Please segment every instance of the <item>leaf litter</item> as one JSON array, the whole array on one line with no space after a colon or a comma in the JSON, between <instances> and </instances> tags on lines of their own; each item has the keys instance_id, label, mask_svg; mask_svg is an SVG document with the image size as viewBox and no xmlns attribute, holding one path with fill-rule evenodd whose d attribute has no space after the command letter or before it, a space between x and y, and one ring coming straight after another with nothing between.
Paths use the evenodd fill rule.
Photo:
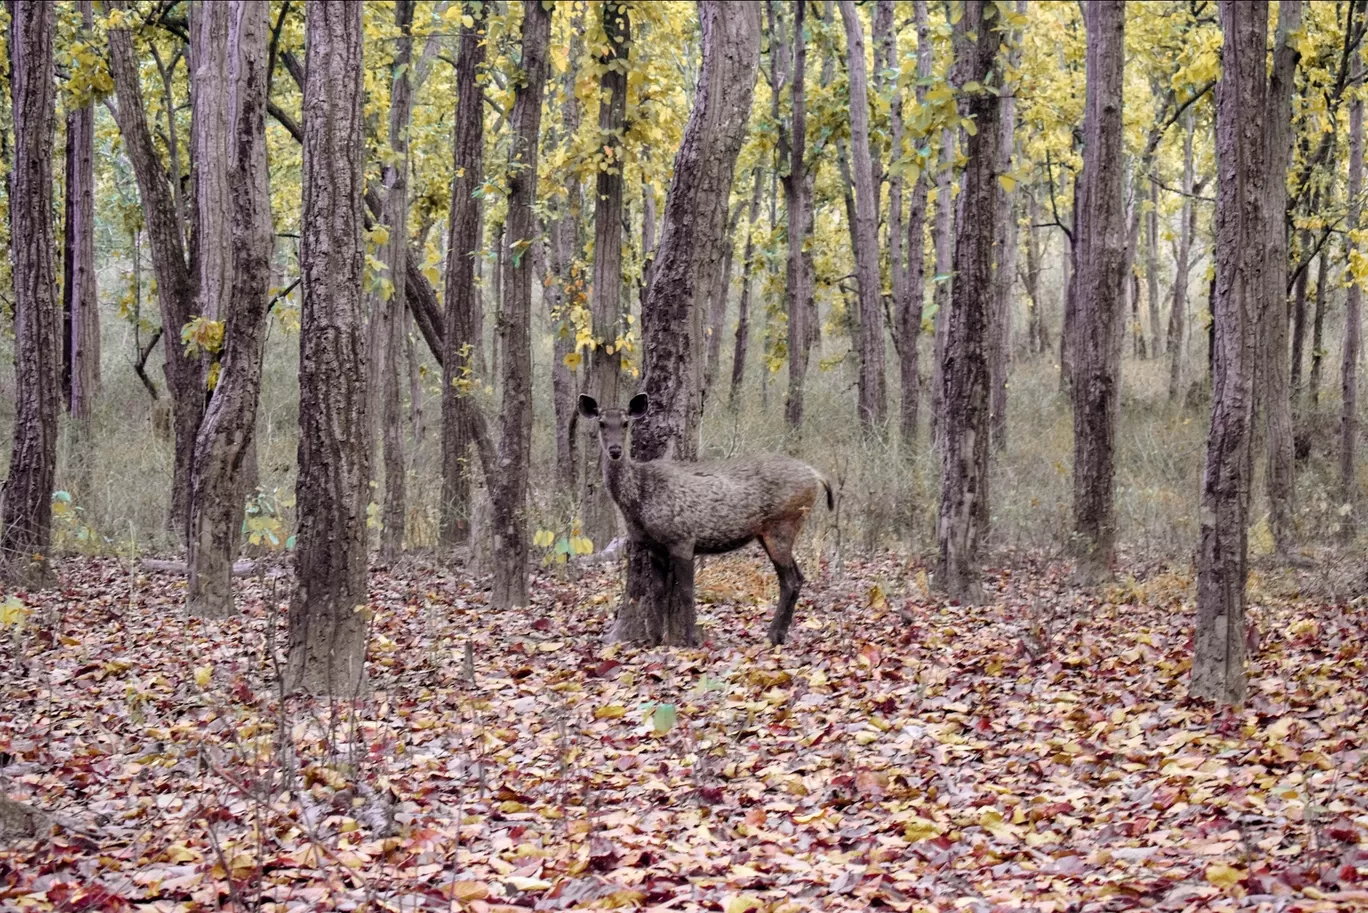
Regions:
<instances>
[{"instance_id":1,"label":"leaf litter","mask_svg":"<svg viewBox=\"0 0 1368 913\"><path fill-rule=\"evenodd\" d=\"M1364 607L1302 598L1297 577L1253 581L1251 699L1241 711L1217 710L1187 698L1193 591L1187 572L1157 569L1093 593L1071 589L1066 567L1026 557L989 575L990 605L963 608L929 596L925 569L892 555L812 573L788 646L773 650L763 638L775 594L765 559L749 553L708 561L698 577L702 649L638 649L601 641L622 586L615 571L538 573L529 610L494 612L468 578L414 564L372 574L369 691L351 700L281 700L275 678L285 647L286 581L239 580L240 616L221 622L185 618L183 578L132 573L116 561L77 558L63 564L64 590L23 597L30 614L0 670L0 775L5 795L58 821L48 834L0 843L0 908L20 910L537 910L639 908L775 913L800 910L1330 910L1368 903L1368 793L1364 777Z\"/></svg>"}]
</instances>

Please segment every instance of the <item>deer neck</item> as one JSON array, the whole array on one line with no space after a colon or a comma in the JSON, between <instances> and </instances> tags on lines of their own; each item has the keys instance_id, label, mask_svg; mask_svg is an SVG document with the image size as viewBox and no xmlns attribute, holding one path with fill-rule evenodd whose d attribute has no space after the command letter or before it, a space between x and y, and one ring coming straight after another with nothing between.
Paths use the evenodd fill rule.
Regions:
<instances>
[{"instance_id":1,"label":"deer neck","mask_svg":"<svg viewBox=\"0 0 1368 913\"><path fill-rule=\"evenodd\" d=\"M605 452L602 456L602 467L606 486L613 499L626 514L640 505L640 482L636 464L627 453L620 460L611 460Z\"/></svg>"}]
</instances>

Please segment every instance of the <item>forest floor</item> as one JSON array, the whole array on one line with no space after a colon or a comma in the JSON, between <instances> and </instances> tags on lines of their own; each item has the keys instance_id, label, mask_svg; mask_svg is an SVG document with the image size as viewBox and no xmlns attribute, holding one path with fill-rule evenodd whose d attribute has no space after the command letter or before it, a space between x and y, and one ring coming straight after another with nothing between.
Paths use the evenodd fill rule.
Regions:
<instances>
[{"instance_id":1,"label":"forest floor","mask_svg":"<svg viewBox=\"0 0 1368 913\"><path fill-rule=\"evenodd\" d=\"M414 564L372 574L371 692L359 700L328 704L278 700L271 656L280 657L290 578L240 580L242 616L220 623L185 618L181 577L131 571L117 560L73 559L61 563L64 589L30 599L26 629L0 645L0 789L47 816L38 836L0 842L0 908L18 910L459 910L629 908L774 912L811 909L974 910L1327 910L1368 903L1367 605L1301 595L1318 589L1319 571L1257 575L1251 584L1253 657L1249 704L1240 712L1216 711L1186 697L1192 618L1190 571L1153 568L1091 595L1069 588L1066 567L1020 559L990 574L988 606L954 607L925 593L925 572L895 555L812 572L788 645L774 650L763 639L775 590L769 563L750 553L710 562L699 572L704 648L636 650L601 642L620 588L616 573L600 567L575 580L540 571L529 611L492 612L468 579Z\"/></svg>"}]
</instances>

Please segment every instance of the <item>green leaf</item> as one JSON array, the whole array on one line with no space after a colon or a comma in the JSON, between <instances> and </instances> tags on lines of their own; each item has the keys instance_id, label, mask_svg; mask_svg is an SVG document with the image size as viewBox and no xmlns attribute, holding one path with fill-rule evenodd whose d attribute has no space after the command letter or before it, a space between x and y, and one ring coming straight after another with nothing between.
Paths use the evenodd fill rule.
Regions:
<instances>
[{"instance_id":1,"label":"green leaf","mask_svg":"<svg viewBox=\"0 0 1368 913\"><path fill-rule=\"evenodd\" d=\"M651 716L654 729L658 735L666 735L677 723L677 707L673 704L656 704Z\"/></svg>"}]
</instances>

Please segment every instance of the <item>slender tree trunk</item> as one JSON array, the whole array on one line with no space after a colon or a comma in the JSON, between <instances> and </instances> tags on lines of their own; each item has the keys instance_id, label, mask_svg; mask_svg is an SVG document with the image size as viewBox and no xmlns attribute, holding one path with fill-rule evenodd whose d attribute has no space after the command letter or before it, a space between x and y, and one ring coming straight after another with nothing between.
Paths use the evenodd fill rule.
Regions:
<instances>
[{"instance_id":1,"label":"slender tree trunk","mask_svg":"<svg viewBox=\"0 0 1368 913\"><path fill-rule=\"evenodd\" d=\"M583 222L584 202L580 179L567 179L564 211L550 224L549 243L555 285L548 297L549 316L554 329L552 375L555 427L557 477L561 490L567 493L576 492L584 504L584 492L576 489L580 483L577 397L580 385L567 360L575 351L575 340L570 318L572 302L583 299L584 281L580 227ZM581 119L579 100L575 91L583 45L584 7L576 5L572 26L567 68L562 78L561 131L567 143L578 131ZM581 506L581 524L595 545L604 546L603 530L593 530L593 522L585 523L585 510ZM585 484L596 474L586 473ZM605 5L604 14L611 13Z\"/></svg>"},{"instance_id":2,"label":"slender tree trunk","mask_svg":"<svg viewBox=\"0 0 1368 913\"><path fill-rule=\"evenodd\" d=\"M928 192L926 175L919 173L912 186L907 225L907 250L903 296L897 300L897 324L901 395L900 404L900 435L904 451L910 455L918 436L920 388L919 344L925 295L925 224ZM923 103L932 72L933 60L926 0L914 0L914 16L918 39L917 65L918 81L915 91L918 105Z\"/></svg>"},{"instance_id":3,"label":"slender tree trunk","mask_svg":"<svg viewBox=\"0 0 1368 913\"><path fill-rule=\"evenodd\" d=\"M63 298L65 356L63 380L67 409L86 437L94 401L99 392L101 380L100 355L100 331L94 255L94 173L93 168L94 112L92 101L87 99L67 113L66 162L65 239ZM78 0L84 29L87 35L93 27L93 0ZM83 468L89 463L83 454L80 458Z\"/></svg>"},{"instance_id":4,"label":"slender tree trunk","mask_svg":"<svg viewBox=\"0 0 1368 913\"><path fill-rule=\"evenodd\" d=\"M812 334L809 324L814 306L813 274L810 253L804 249L812 229L813 213L812 189L806 166L806 109L805 76L806 69L805 0L795 0L793 26L792 137L788 145L788 173L782 176L785 198L788 242L787 261L787 287L789 376L785 415L790 429L800 429L805 405L805 384Z\"/></svg>"},{"instance_id":5,"label":"slender tree trunk","mask_svg":"<svg viewBox=\"0 0 1368 913\"><path fill-rule=\"evenodd\" d=\"M15 302L16 410L9 469L0 498L0 583L16 589L35 590L57 583L49 561L51 541L51 500L56 464L56 445L60 407L61 356L53 258L55 241L52 224L52 162L55 127L55 84L53 64L55 5L31 0L11 0L8 42L14 142L14 151L9 180L9 208Z\"/></svg>"},{"instance_id":6,"label":"slender tree trunk","mask_svg":"<svg viewBox=\"0 0 1368 913\"><path fill-rule=\"evenodd\" d=\"M741 147L752 102L759 57L760 19L757 5L701 0L699 6L702 58L691 114L678 152L666 202L661 238L642 315L644 390L651 400L647 415L633 424L632 458L646 460L672 457L687 460L696 457L696 440L689 416L694 389L697 335L689 330L700 308L699 261L711 255L707 241L722 234L736 159ZM640 543L629 543L626 592L610 637L619 641L691 644L697 637L692 596L687 601L664 598L665 571L654 562L650 550ZM693 593L692 579L680 582L675 592Z\"/></svg>"},{"instance_id":7,"label":"slender tree trunk","mask_svg":"<svg viewBox=\"0 0 1368 913\"><path fill-rule=\"evenodd\" d=\"M1301 270L1294 285L1291 318L1291 333L1290 387L1294 409L1302 404L1305 384L1305 361L1307 318L1307 299L1309 287L1310 267L1309 263ZM1309 251L1313 243L1312 235L1309 229L1303 229L1300 238L1301 251ZM1316 211L1317 203L1313 196L1311 207L1312 211ZM1296 459L1303 459L1300 453Z\"/></svg>"},{"instance_id":8,"label":"slender tree trunk","mask_svg":"<svg viewBox=\"0 0 1368 913\"><path fill-rule=\"evenodd\" d=\"M707 394L713 390L719 372L721 355L721 342L733 272L736 228L739 224L744 205L738 201L733 207L725 231L725 241L722 264L709 298L709 314L707 324L706 364L702 393L702 399L706 405Z\"/></svg>"},{"instance_id":9,"label":"slender tree trunk","mask_svg":"<svg viewBox=\"0 0 1368 913\"><path fill-rule=\"evenodd\" d=\"M597 146L606 156L609 168L597 171L594 214L594 263L590 306L594 338L598 341L590 355L590 371L585 391L604 407L620 405L621 351L614 345L624 330L624 311L621 299L624 169L625 146L623 140L627 93L627 68L631 44L628 5L614 0L605 0L601 7L605 43L596 59L601 72L599 83L599 136ZM618 531L618 514L595 463L585 474L581 503L585 533L594 543L606 545ZM596 438L586 440L586 449L596 453Z\"/></svg>"},{"instance_id":10,"label":"slender tree trunk","mask_svg":"<svg viewBox=\"0 0 1368 913\"><path fill-rule=\"evenodd\" d=\"M1150 206L1146 218L1146 289L1150 326L1150 356L1157 359L1163 354L1162 342L1162 329L1160 305L1158 241L1158 185L1147 176L1146 180L1149 185L1149 198Z\"/></svg>"},{"instance_id":11,"label":"slender tree trunk","mask_svg":"<svg viewBox=\"0 0 1368 913\"><path fill-rule=\"evenodd\" d=\"M850 87L851 163L855 186L856 218L851 230L859 293L859 332L857 345L860 362L858 384L858 409L861 422L866 432L878 434L886 420L883 317L879 279L878 205L871 158L867 78L863 32L854 0L842 0L839 4L847 39L847 63Z\"/></svg>"},{"instance_id":12,"label":"slender tree trunk","mask_svg":"<svg viewBox=\"0 0 1368 913\"><path fill-rule=\"evenodd\" d=\"M1114 484L1115 472L1115 440L1119 406L1120 361L1118 324L1126 277L1126 231L1122 179L1122 95L1124 71L1124 3L1100 0L1083 6L1087 38L1087 90L1084 123L1084 162L1076 213L1076 233L1078 237L1074 347L1074 528L1077 539L1079 576L1087 582L1097 582L1110 574L1115 552Z\"/></svg>"},{"instance_id":13,"label":"slender tree trunk","mask_svg":"<svg viewBox=\"0 0 1368 913\"><path fill-rule=\"evenodd\" d=\"M298 584L289 610L289 647L286 690L354 697L366 686L364 659L367 634L367 614L357 608L367 604L366 506L369 499L370 426L368 420L366 332L361 292L364 252L361 234L363 185L362 82L362 10L359 4L311 3L305 7L306 77L303 105L303 199L301 261L303 299L300 338L300 424L296 569Z\"/></svg>"},{"instance_id":14,"label":"slender tree trunk","mask_svg":"<svg viewBox=\"0 0 1368 913\"><path fill-rule=\"evenodd\" d=\"M754 245L755 228L759 217L763 185L762 170L758 165L753 172L753 188L748 217L746 240L743 257L741 294L738 309L738 319L735 339L729 397L729 408L735 412L738 405L738 398L744 375L749 338L749 320L753 266L755 254Z\"/></svg>"},{"instance_id":15,"label":"slender tree trunk","mask_svg":"<svg viewBox=\"0 0 1368 913\"><path fill-rule=\"evenodd\" d=\"M204 378L199 359L188 356L178 341L181 330L190 319L195 299L195 273L187 259L181 219L167 171L160 163L146 117L130 30L112 27L108 33L109 69L118 97L118 127L137 181L157 285L163 331L167 334L165 373L172 401L175 444L173 481L169 525L183 535L188 532L191 468L197 433L205 406ZM107 0L111 10L128 10L125 0Z\"/></svg>"},{"instance_id":16,"label":"slender tree trunk","mask_svg":"<svg viewBox=\"0 0 1368 913\"><path fill-rule=\"evenodd\" d=\"M1033 356L1043 355L1050 350L1044 318L1044 307L1040 287L1040 277L1042 266L1042 254L1037 225L1041 219L1038 203L1033 194L1027 194L1027 208L1029 226L1027 230L1025 243L1026 265L1024 280L1029 301L1028 326L1029 350Z\"/></svg>"},{"instance_id":17,"label":"slender tree trunk","mask_svg":"<svg viewBox=\"0 0 1368 913\"><path fill-rule=\"evenodd\" d=\"M930 437L933 446L940 447L944 404L942 398L944 383L942 372L945 356L946 337L952 304L951 293L953 288L952 265L956 239L955 206L952 190L952 175L955 168L955 132L947 127L941 134L941 161L936 180L936 217L934 229L935 257L935 270L933 296L934 315L933 322L933 373L931 391Z\"/></svg>"},{"instance_id":18,"label":"slender tree trunk","mask_svg":"<svg viewBox=\"0 0 1368 913\"><path fill-rule=\"evenodd\" d=\"M390 153L383 170L384 198L381 219L389 234L381 252L391 284L390 295L376 295L370 320L370 390L373 421L378 428L383 459L383 491L381 505L380 559L387 562L395 560L403 550L406 519L406 471L402 427L403 419L399 377L400 346L406 297L406 256L408 249L408 213L407 180L409 164L408 133L413 101L411 84L413 0L396 0L394 54L391 66L391 91L388 141Z\"/></svg>"},{"instance_id":19,"label":"slender tree trunk","mask_svg":"<svg viewBox=\"0 0 1368 913\"><path fill-rule=\"evenodd\" d=\"M1346 324L1343 344L1340 467L1341 497L1344 511L1340 529L1342 542L1351 542L1357 530L1356 446L1358 431L1358 365L1362 346L1361 285L1357 279L1350 277L1346 298ZM1363 137L1364 103L1360 96L1354 95L1350 105L1350 140L1348 206L1346 245L1346 260L1357 253L1353 233L1362 225L1362 193L1364 156Z\"/></svg>"},{"instance_id":20,"label":"slender tree trunk","mask_svg":"<svg viewBox=\"0 0 1368 913\"><path fill-rule=\"evenodd\" d=\"M1220 0L1219 17L1224 38L1223 71L1216 97L1217 187L1216 224L1216 293L1214 298L1213 409L1202 485L1195 646L1189 692L1195 697L1231 704L1242 703L1246 688L1245 586L1247 575L1247 534L1254 416L1255 324L1259 300L1268 293L1263 261L1271 214L1265 210L1264 180L1268 177L1264 147L1263 120L1267 112L1266 56L1268 5L1264 0Z\"/></svg>"},{"instance_id":21,"label":"slender tree trunk","mask_svg":"<svg viewBox=\"0 0 1368 913\"><path fill-rule=\"evenodd\" d=\"M899 360L900 382L905 375L903 319L907 316L908 268L904 260L903 194L902 170L897 166L903 155L903 96L897 75L899 66L894 27L895 3L891 0L879 0L873 22L875 52L876 92L889 99L889 132L891 140L886 171L888 183L888 211L886 232L891 296L894 351ZM900 408L899 417L900 437L904 418Z\"/></svg>"},{"instance_id":22,"label":"slender tree trunk","mask_svg":"<svg viewBox=\"0 0 1368 913\"><path fill-rule=\"evenodd\" d=\"M1319 397L1322 379L1324 356L1324 322L1328 276L1328 252L1322 251L1317 264L1317 279L1314 297L1314 311L1313 316L1311 365L1308 384L1308 398L1312 412L1319 407Z\"/></svg>"},{"instance_id":23,"label":"slender tree trunk","mask_svg":"<svg viewBox=\"0 0 1368 913\"><path fill-rule=\"evenodd\" d=\"M1173 297L1168 328L1169 382L1168 396L1170 403L1178 402L1182 395L1185 358L1185 328L1188 284L1192 243L1195 232L1195 208L1193 204L1194 176L1193 142L1195 133L1195 114L1190 108L1184 117L1184 147L1183 200L1180 218L1180 233L1172 291Z\"/></svg>"},{"instance_id":24,"label":"slender tree trunk","mask_svg":"<svg viewBox=\"0 0 1368 913\"><path fill-rule=\"evenodd\" d=\"M1294 484L1293 432L1288 352L1288 226L1284 218L1288 200L1286 177L1292 163L1292 106L1294 74L1300 55L1291 37L1301 29L1302 0L1282 0L1264 125L1268 174L1264 185L1267 231L1264 241L1264 277L1266 285L1258 311L1258 326L1261 348L1262 398L1267 424L1265 440L1267 461L1266 482L1270 508L1270 526L1277 553L1284 556L1291 549Z\"/></svg>"},{"instance_id":25,"label":"slender tree trunk","mask_svg":"<svg viewBox=\"0 0 1368 913\"><path fill-rule=\"evenodd\" d=\"M937 585L952 598L975 604L982 599L978 552L987 508L978 503L987 493L990 376L986 347L993 285L992 262L998 212L997 183L1001 99L994 92L965 90L969 82L985 83L994 68L1002 33L985 21L986 1L966 0L954 34L955 54L952 81L961 92L960 116L972 118L978 128L967 139L954 260L955 282L942 365L941 488L938 540Z\"/></svg>"},{"instance_id":26,"label":"slender tree trunk","mask_svg":"<svg viewBox=\"0 0 1368 913\"><path fill-rule=\"evenodd\" d=\"M475 268L479 253L479 202L474 195L483 178L483 93L477 78L485 60L484 20L487 4L470 2L465 6L471 21L461 27L456 76L457 101L453 144L455 175L453 179L446 275L445 314L446 329L442 395L442 479L440 541L448 548L470 541L472 463L469 450L473 440L472 420L476 405L469 396L478 372L477 356L482 347L478 318L480 290L475 286Z\"/></svg>"},{"instance_id":27,"label":"slender tree trunk","mask_svg":"<svg viewBox=\"0 0 1368 913\"><path fill-rule=\"evenodd\" d=\"M232 565L237 554L244 511L244 479L249 473L261 379L264 328L267 311L273 241L265 136L268 5L264 0L235 0L225 5L224 60L227 70L217 73L197 69L196 78L223 83L224 110L206 119L204 140L221 146L227 155L218 163L227 170L218 180L232 191L228 242L231 256L226 271L227 298L221 301L225 340L217 384L199 431L193 468L187 608L193 616L225 617L233 610ZM210 136L209 130L223 131L221 136ZM213 186L209 180L196 187Z\"/></svg>"},{"instance_id":28,"label":"slender tree trunk","mask_svg":"<svg viewBox=\"0 0 1368 913\"><path fill-rule=\"evenodd\" d=\"M530 248L538 232L532 206L536 189L542 100L548 69L547 55L551 13L539 0L524 3L521 64L524 80L518 88L510 121L514 142L510 154L507 222L508 260L498 330L502 360L501 430L498 451L498 471L491 480L494 581L490 604L497 609L528 605L526 505L532 422L530 327L532 274Z\"/></svg>"},{"instance_id":29,"label":"slender tree trunk","mask_svg":"<svg viewBox=\"0 0 1368 913\"><path fill-rule=\"evenodd\" d=\"M1005 452L1007 440L1008 375L1012 356L1012 301L1018 251L1018 229L1014 195L1000 181L997 189L999 211L1002 217L997 224L993 303L989 327L989 357L991 377L990 419L992 448L996 452ZM1016 109L1015 88L1003 94L1001 109L1002 122L1000 135L999 168L1004 173L1010 171L1015 147ZM1019 66L1020 46L1019 32L1009 42L1006 58L1006 70L1014 73ZM1023 17L1026 13L1024 0L1017 0L1018 11Z\"/></svg>"}]
</instances>

